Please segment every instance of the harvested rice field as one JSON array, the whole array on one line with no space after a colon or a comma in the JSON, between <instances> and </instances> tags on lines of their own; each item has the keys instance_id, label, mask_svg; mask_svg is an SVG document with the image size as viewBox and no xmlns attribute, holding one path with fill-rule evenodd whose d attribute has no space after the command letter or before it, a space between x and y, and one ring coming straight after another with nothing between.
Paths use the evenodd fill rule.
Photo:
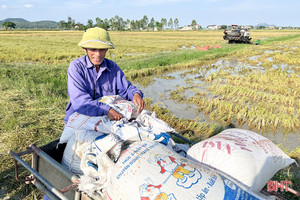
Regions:
<instances>
[{"instance_id":1,"label":"harvested rice field","mask_svg":"<svg viewBox=\"0 0 300 200\"><path fill-rule=\"evenodd\" d=\"M114 60L123 70L130 81L144 92L146 104L146 109L153 111L182 135L196 142L214 135L229 127L236 127L254 131L270 139L292 158L300 160L300 30L251 30L253 44L229 44L224 40L222 31L204 31L132 32L110 32L111 38L117 48L107 52L107 58ZM20 184L14 180L13 158L7 154L8 150L23 151L31 144L43 145L59 137L63 129L64 124L63 119L68 98L67 93L67 69L70 62L85 53L76 45L81 38L83 32L75 31L0 31L0 89L1 93L0 104L0 130L1 140L0 144L1 168L0 198L9 197L13 199L38 199L42 196L33 186ZM300 175L299 168L293 169L293 173L282 171L276 176L276 180L291 180L298 191L300 187ZM261 45L254 45L257 39L261 40ZM23 170L21 176L29 175ZM202 49L208 47L207 51Z\"/></svg>"}]
</instances>

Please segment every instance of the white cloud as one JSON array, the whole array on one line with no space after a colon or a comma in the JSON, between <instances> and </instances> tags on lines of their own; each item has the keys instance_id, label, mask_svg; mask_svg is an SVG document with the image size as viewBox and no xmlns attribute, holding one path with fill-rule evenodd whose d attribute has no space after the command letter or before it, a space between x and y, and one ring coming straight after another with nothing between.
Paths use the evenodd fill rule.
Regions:
<instances>
[{"instance_id":1,"label":"white cloud","mask_svg":"<svg viewBox=\"0 0 300 200\"><path fill-rule=\"evenodd\" d=\"M1 5L1 8L5 9L9 7L6 5Z\"/></svg>"},{"instance_id":2,"label":"white cloud","mask_svg":"<svg viewBox=\"0 0 300 200\"><path fill-rule=\"evenodd\" d=\"M32 8L34 6L30 4L25 4L24 7L27 8Z\"/></svg>"}]
</instances>

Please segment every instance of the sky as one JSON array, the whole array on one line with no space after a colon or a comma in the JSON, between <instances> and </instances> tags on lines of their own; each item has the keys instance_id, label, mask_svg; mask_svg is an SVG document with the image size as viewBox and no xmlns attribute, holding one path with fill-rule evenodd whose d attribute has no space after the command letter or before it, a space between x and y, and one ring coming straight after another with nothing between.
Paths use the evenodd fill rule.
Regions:
<instances>
[{"instance_id":1,"label":"sky","mask_svg":"<svg viewBox=\"0 0 300 200\"><path fill-rule=\"evenodd\" d=\"M256 25L262 23L266 23L270 25L283 26L293 26L300 27L300 0L0 0L0 21L9 18L22 18L31 22L43 20L52 20L58 22L62 20L67 21L69 16L76 22L86 24L90 18L95 23L96 16L102 19L109 19L117 15L125 20L141 20L145 14L149 20L153 17L155 21L159 21L164 17L168 22L170 18L179 20L179 26L190 25L194 19L200 26L205 27L208 25L228 25L232 24L245 25Z\"/></svg>"}]
</instances>

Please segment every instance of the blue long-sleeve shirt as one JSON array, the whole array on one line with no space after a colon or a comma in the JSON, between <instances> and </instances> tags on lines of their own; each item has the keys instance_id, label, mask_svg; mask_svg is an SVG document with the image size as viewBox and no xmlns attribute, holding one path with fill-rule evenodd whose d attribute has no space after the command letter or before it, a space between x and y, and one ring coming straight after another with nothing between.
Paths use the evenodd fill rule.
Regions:
<instances>
[{"instance_id":1,"label":"blue long-sleeve shirt","mask_svg":"<svg viewBox=\"0 0 300 200\"><path fill-rule=\"evenodd\" d=\"M97 101L97 99L103 96L114 95L119 95L127 100L132 100L135 93L140 94L143 98L143 93L130 83L125 77L123 72L116 63L110 60L105 59L100 66L99 72L97 73L95 66L91 63L87 55L86 55L72 61L68 69L68 88L69 102L67 106L64 121L67 122L70 115L76 112L86 115L91 116L98 116L107 115L110 108L108 105L102 103Z\"/></svg>"}]
</instances>

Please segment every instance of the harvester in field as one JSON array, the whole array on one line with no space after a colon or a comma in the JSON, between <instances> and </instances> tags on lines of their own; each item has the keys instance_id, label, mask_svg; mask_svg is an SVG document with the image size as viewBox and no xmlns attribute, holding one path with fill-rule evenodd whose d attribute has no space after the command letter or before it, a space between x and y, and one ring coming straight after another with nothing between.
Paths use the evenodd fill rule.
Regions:
<instances>
[{"instance_id":1,"label":"harvester in field","mask_svg":"<svg viewBox=\"0 0 300 200\"><path fill-rule=\"evenodd\" d=\"M253 38L250 37L251 33L250 32L247 28L243 28L237 25L231 25L231 28L224 31L224 35L223 38L224 40L228 40L228 43L252 43L249 41Z\"/></svg>"}]
</instances>

